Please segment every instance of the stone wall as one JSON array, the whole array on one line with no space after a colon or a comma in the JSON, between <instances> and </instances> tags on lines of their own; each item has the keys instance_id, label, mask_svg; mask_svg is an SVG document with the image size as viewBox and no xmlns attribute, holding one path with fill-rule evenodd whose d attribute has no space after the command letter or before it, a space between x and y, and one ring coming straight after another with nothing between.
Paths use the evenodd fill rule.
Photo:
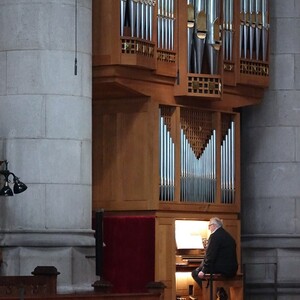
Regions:
<instances>
[{"instance_id":1,"label":"stone wall","mask_svg":"<svg viewBox=\"0 0 300 300\"><path fill-rule=\"evenodd\" d=\"M247 263L248 273L248 280L254 282L272 282L276 273L278 278L279 294L278 299L298 299L300 280L298 275L300 267L300 166L300 42L300 1L294 0L283 1L279 0L271 0L270 5L270 35L271 53L270 57L271 73L271 83L261 104L257 106L244 109L242 113L242 231L243 263ZM266 295L248 295L246 299L268 299Z\"/></svg>"}]
</instances>

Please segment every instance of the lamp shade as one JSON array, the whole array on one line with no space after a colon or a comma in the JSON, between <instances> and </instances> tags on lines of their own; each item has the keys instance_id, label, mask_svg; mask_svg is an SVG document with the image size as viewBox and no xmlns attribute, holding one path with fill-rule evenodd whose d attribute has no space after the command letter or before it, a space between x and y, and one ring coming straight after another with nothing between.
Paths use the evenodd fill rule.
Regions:
<instances>
[{"instance_id":1,"label":"lamp shade","mask_svg":"<svg viewBox=\"0 0 300 300\"><path fill-rule=\"evenodd\" d=\"M24 192L27 188L27 186L16 177L15 177L14 181L14 185L13 189L15 194L18 194Z\"/></svg>"},{"instance_id":2,"label":"lamp shade","mask_svg":"<svg viewBox=\"0 0 300 300\"><path fill-rule=\"evenodd\" d=\"M6 181L4 186L3 187L0 191L0 196L13 196L13 193L10 187L9 186L8 182Z\"/></svg>"}]
</instances>

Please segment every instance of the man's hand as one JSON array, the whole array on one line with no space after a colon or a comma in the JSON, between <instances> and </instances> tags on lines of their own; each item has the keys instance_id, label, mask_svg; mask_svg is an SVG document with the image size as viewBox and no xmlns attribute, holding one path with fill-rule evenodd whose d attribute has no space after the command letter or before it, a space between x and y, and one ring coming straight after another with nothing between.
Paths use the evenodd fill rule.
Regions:
<instances>
[{"instance_id":1,"label":"man's hand","mask_svg":"<svg viewBox=\"0 0 300 300\"><path fill-rule=\"evenodd\" d=\"M198 273L198 277L200 278L203 278L205 274L201 271Z\"/></svg>"}]
</instances>

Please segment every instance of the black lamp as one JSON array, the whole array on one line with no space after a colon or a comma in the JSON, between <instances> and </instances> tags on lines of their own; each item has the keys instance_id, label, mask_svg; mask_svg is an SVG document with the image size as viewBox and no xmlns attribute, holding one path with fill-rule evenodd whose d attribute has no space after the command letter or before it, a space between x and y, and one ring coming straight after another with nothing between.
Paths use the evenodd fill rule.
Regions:
<instances>
[{"instance_id":1,"label":"black lamp","mask_svg":"<svg viewBox=\"0 0 300 300\"><path fill-rule=\"evenodd\" d=\"M3 175L5 180L4 185L1 189L0 192L0 196L13 196L13 192L14 191L15 194L18 194L24 192L27 188L27 186L19 180L19 178L13 173L8 170L8 161L6 160L4 161L0 161L0 165L3 165L1 164L5 163L5 168L4 170L0 170L0 175ZM13 185L13 190L12 192L12 190L9 185L9 176L12 175L13 177L13 181L14 187Z\"/></svg>"}]
</instances>

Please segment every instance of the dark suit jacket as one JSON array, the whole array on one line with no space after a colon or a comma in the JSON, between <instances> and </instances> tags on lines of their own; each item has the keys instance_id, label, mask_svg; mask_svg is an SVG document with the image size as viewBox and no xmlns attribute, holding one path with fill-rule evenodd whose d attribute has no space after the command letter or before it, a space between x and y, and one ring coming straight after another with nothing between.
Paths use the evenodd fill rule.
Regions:
<instances>
[{"instance_id":1,"label":"dark suit jacket","mask_svg":"<svg viewBox=\"0 0 300 300\"><path fill-rule=\"evenodd\" d=\"M219 273L229 277L233 276L237 273L238 265L236 251L236 244L234 238L223 228L221 227L212 234L210 236L203 263L202 270L205 273Z\"/></svg>"}]
</instances>

